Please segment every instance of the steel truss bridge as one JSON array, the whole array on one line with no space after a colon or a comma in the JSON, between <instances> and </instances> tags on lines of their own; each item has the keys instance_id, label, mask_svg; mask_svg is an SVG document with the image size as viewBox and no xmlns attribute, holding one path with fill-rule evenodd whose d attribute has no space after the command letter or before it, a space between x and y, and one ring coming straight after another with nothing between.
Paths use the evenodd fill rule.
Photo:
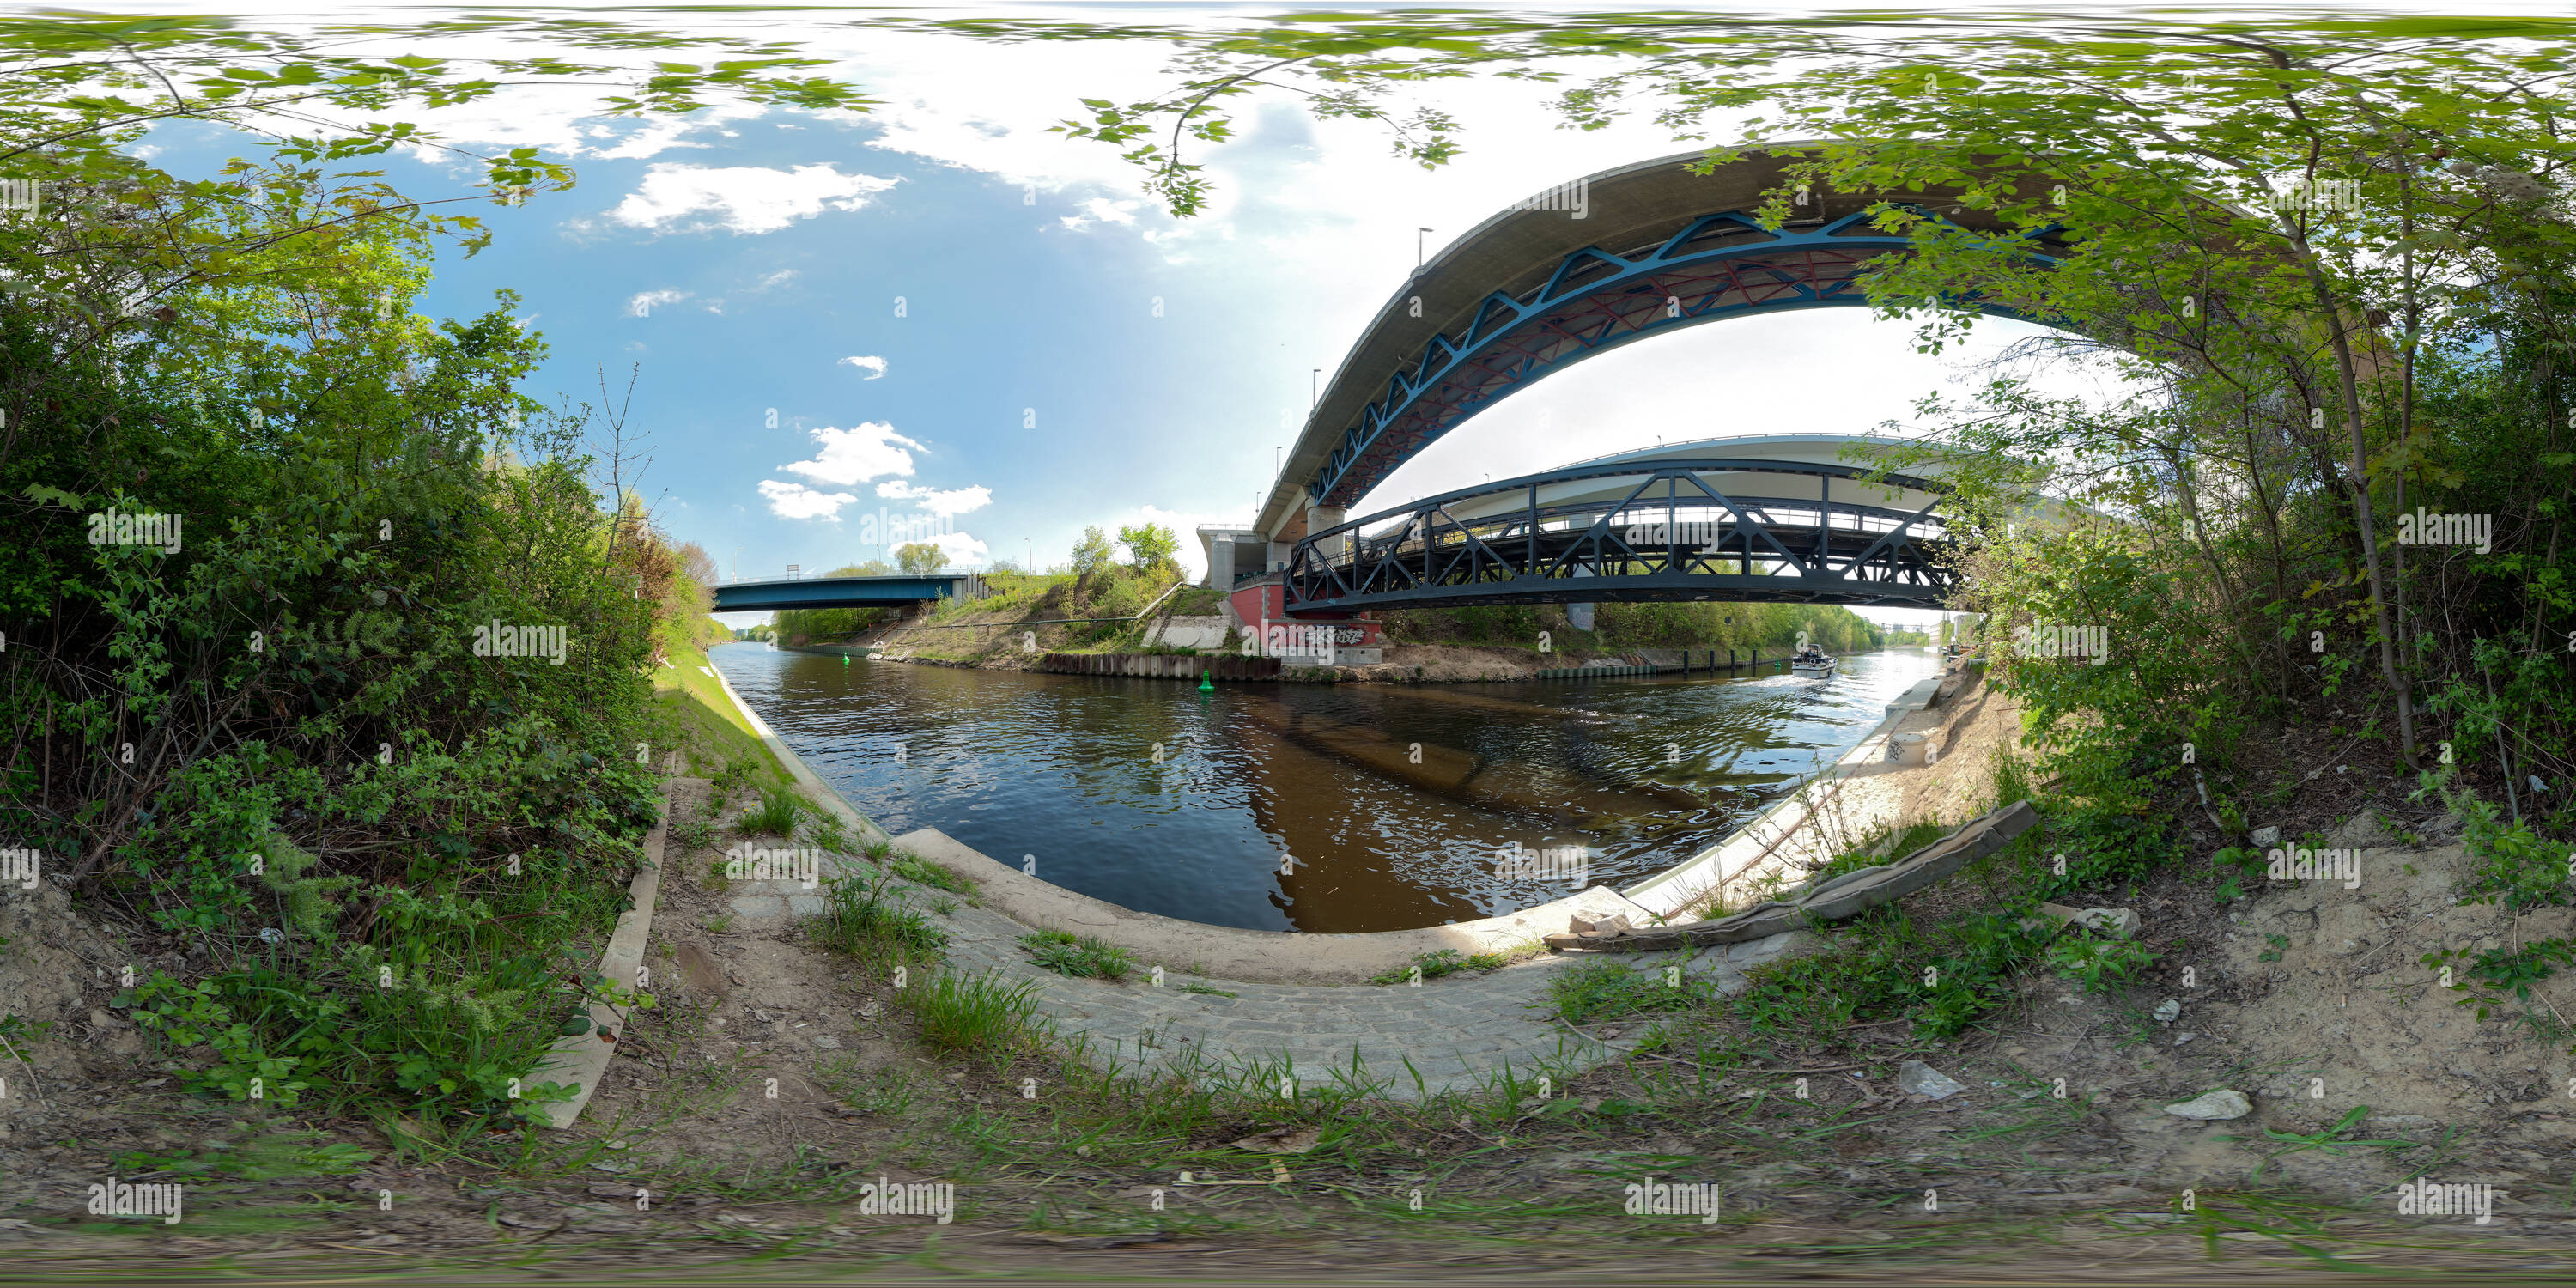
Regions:
<instances>
[{"instance_id":1,"label":"steel truss bridge","mask_svg":"<svg viewBox=\"0 0 2576 1288\"><path fill-rule=\"evenodd\" d=\"M1931 514L1948 493L1941 482L1825 462L1753 457L1672 457L1631 455L1462 489L1317 532L1296 543L1285 575L1287 608L1301 614L1387 608L1566 602L1708 600L1823 603L1940 608L1954 585L1943 527Z\"/></svg>"}]
</instances>

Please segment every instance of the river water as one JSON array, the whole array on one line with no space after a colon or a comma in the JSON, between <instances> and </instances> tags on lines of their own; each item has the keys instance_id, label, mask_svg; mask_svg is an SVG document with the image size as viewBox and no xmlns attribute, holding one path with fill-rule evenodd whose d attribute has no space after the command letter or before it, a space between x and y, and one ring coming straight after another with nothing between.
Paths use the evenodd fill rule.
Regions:
<instances>
[{"instance_id":1,"label":"river water","mask_svg":"<svg viewBox=\"0 0 2576 1288\"><path fill-rule=\"evenodd\" d=\"M1052 883L1122 906L1175 918L1251 929L1343 933L1413 928L1519 911L1600 882L1623 887L1690 857L1857 743L1899 693L1937 670L1932 653L1914 648L1845 656L1835 677L1701 677L1426 686L1222 684L1211 694L1174 681L984 671L856 660L737 643L712 649L712 663L808 765L893 834L928 826Z\"/></svg>"}]
</instances>

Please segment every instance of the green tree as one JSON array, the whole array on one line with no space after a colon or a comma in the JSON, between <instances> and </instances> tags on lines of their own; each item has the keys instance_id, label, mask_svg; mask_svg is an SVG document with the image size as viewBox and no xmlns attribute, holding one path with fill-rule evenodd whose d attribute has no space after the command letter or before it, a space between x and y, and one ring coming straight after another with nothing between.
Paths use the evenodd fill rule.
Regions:
<instances>
[{"instance_id":1,"label":"green tree","mask_svg":"<svg viewBox=\"0 0 2576 1288\"><path fill-rule=\"evenodd\" d=\"M1072 570L1078 578L1087 579L1109 567L1113 557L1113 549L1101 527L1094 525L1085 527L1083 536L1072 549Z\"/></svg>"},{"instance_id":2,"label":"green tree","mask_svg":"<svg viewBox=\"0 0 2576 1288\"><path fill-rule=\"evenodd\" d=\"M899 547L893 552L898 566L902 572L915 575L936 573L948 565L949 559L942 547L927 543L911 543Z\"/></svg>"},{"instance_id":3,"label":"green tree","mask_svg":"<svg viewBox=\"0 0 2576 1288\"><path fill-rule=\"evenodd\" d=\"M1118 542L1130 551L1132 566L1141 572L1154 572L1177 566L1173 557L1178 548L1178 539L1168 526L1149 523L1141 526L1123 526L1119 531Z\"/></svg>"}]
</instances>

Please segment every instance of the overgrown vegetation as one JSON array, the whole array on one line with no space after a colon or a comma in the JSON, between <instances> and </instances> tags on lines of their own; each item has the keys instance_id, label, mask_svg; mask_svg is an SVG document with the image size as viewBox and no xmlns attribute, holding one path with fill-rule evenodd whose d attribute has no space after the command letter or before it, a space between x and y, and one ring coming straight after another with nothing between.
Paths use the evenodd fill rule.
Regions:
<instances>
[{"instance_id":1,"label":"overgrown vegetation","mask_svg":"<svg viewBox=\"0 0 2576 1288\"><path fill-rule=\"evenodd\" d=\"M438 237L480 246L477 219L406 199L351 162L430 135L385 117L405 104L470 102L511 84L598 73L568 60L525 63L497 78L431 59L387 63L324 40L235 31L223 23L51 15L0 19L9 177L38 184L35 207L0 222L0 509L0 723L9 730L0 807L90 911L126 923L146 951L192 951L185 977L141 971L116 1000L179 1057L187 1085L235 1099L460 1118L525 1114L551 1092L513 1095L570 1014L607 991L590 970L658 808L654 748L669 749L649 679L671 639L703 641L703 557L664 539L633 491L637 464L618 409L547 408L519 388L544 351L504 291L480 317L441 320L414 313ZM178 118L239 123L288 102L319 132L203 180L172 177L129 150L147 123ZM707 93L828 103L847 94L764 65L671 75L649 112ZM484 159L490 196L512 203L571 178L530 149ZM555 32L552 40L634 47L651 35ZM337 108L380 123L342 129L313 114Z\"/></svg>"}]
</instances>

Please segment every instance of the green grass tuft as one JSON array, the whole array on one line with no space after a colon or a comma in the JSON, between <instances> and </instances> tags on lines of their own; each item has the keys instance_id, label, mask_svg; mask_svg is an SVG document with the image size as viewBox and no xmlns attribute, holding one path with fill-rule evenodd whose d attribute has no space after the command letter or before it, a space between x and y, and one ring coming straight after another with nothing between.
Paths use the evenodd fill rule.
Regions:
<instances>
[{"instance_id":1,"label":"green grass tuft","mask_svg":"<svg viewBox=\"0 0 2576 1288\"><path fill-rule=\"evenodd\" d=\"M1061 930L1037 931L1021 937L1019 943L1031 953L1034 964L1070 977L1107 979L1114 982L1123 980L1134 968L1125 949L1108 944L1093 936L1077 936Z\"/></svg>"}]
</instances>

